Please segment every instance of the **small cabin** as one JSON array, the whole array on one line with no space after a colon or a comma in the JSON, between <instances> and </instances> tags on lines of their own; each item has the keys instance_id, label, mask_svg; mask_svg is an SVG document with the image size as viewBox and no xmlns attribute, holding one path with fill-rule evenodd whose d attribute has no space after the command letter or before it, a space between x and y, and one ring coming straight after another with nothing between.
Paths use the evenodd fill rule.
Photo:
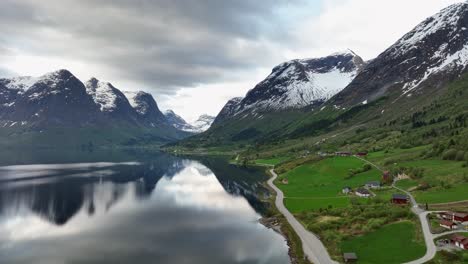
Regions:
<instances>
[{"instance_id":1,"label":"small cabin","mask_svg":"<svg viewBox=\"0 0 468 264\"><path fill-rule=\"evenodd\" d=\"M359 152L355 154L357 155L355 156L361 157L365 157L369 154L366 152Z\"/></svg>"},{"instance_id":2,"label":"small cabin","mask_svg":"<svg viewBox=\"0 0 468 264\"><path fill-rule=\"evenodd\" d=\"M378 181L373 181L366 183L365 187L366 186L367 188L374 189L379 189L381 187L381 183Z\"/></svg>"},{"instance_id":3,"label":"small cabin","mask_svg":"<svg viewBox=\"0 0 468 264\"><path fill-rule=\"evenodd\" d=\"M356 254L352 252L348 253L344 253L343 255L343 258L346 264L347 263L352 263L357 262L358 259Z\"/></svg>"},{"instance_id":4,"label":"small cabin","mask_svg":"<svg viewBox=\"0 0 468 264\"><path fill-rule=\"evenodd\" d=\"M371 194L368 189L362 188L358 188L355 193L357 196L367 198L371 196Z\"/></svg>"},{"instance_id":5,"label":"small cabin","mask_svg":"<svg viewBox=\"0 0 468 264\"><path fill-rule=\"evenodd\" d=\"M393 194L391 200L392 203L395 204L408 204L409 202L409 197L407 195L401 194Z\"/></svg>"},{"instance_id":6,"label":"small cabin","mask_svg":"<svg viewBox=\"0 0 468 264\"><path fill-rule=\"evenodd\" d=\"M447 220L441 220L440 222L439 220L439 225L444 228L451 230L453 230L457 228L457 224L451 221Z\"/></svg>"}]
</instances>

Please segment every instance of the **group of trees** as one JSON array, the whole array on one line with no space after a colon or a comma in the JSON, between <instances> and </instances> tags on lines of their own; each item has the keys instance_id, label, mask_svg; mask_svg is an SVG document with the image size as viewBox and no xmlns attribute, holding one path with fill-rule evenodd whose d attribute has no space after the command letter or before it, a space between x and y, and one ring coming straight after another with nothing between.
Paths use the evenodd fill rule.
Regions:
<instances>
[{"instance_id":1,"label":"group of trees","mask_svg":"<svg viewBox=\"0 0 468 264\"><path fill-rule=\"evenodd\" d=\"M368 171L372 169L371 165L370 165L366 163L361 168L349 169L348 176L346 178L348 179L353 177L358 174Z\"/></svg>"}]
</instances>

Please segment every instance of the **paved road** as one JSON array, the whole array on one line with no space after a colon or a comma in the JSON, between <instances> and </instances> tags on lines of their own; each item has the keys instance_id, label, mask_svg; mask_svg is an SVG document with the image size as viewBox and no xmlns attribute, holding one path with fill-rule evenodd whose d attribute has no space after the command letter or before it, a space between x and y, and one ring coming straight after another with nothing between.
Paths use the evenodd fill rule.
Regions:
<instances>
[{"instance_id":1,"label":"paved road","mask_svg":"<svg viewBox=\"0 0 468 264\"><path fill-rule=\"evenodd\" d=\"M286 208L283 203L284 195L282 191L274 185L273 181L277 178L277 175L272 168L270 171L273 177L268 180L268 185L275 190L277 194L275 202L276 206L280 212L284 215L294 230L300 238L302 242L304 252L308 259L315 264L327 264L332 263L334 264L339 262L332 260L328 252L323 244L316 235L305 229L302 225Z\"/></svg>"}]
</instances>

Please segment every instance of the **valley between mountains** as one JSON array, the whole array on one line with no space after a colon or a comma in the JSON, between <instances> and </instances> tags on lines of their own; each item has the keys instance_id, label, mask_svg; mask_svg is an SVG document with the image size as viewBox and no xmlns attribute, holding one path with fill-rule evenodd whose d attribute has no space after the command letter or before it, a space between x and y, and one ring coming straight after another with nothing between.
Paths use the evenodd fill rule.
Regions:
<instances>
[{"instance_id":1,"label":"valley between mountains","mask_svg":"<svg viewBox=\"0 0 468 264\"><path fill-rule=\"evenodd\" d=\"M468 263L468 247L456 246L453 234L467 238L468 222L468 2L451 5L426 19L373 59L363 58L350 49L316 58L297 59L278 64L266 78L241 97L231 98L215 117L203 114L195 123L188 123L172 110L162 111L152 95L143 91L126 91L95 78L82 82L67 70L60 70L37 77L0 78L0 145L3 149L66 148L89 150L101 148L153 148L177 155L222 155L238 166L264 166L275 175L273 188L278 189L280 212L273 205L266 219L287 238L293 263L340 263L357 259L358 263Z\"/></svg>"}]
</instances>

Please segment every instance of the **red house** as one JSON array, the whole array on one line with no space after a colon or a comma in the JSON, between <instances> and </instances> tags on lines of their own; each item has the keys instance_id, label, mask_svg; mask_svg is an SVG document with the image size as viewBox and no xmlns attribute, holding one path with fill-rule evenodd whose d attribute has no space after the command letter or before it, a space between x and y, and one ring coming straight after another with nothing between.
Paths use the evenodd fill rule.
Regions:
<instances>
[{"instance_id":1,"label":"red house","mask_svg":"<svg viewBox=\"0 0 468 264\"><path fill-rule=\"evenodd\" d=\"M456 246L463 249L468 250L468 237L463 236L458 234L454 234L451 238L451 242Z\"/></svg>"},{"instance_id":2,"label":"red house","mask_svg":"<svg viewBox=\"0 0 468 264\"><path fill-rule=\"evenodd\" d=\"M394 204L408 204L409 200L409 197L407 195L399 194L393 194L392 197L391 202Z\"/></svg>"},{"instance_id":3,"label":"red house","mask_svg":"<svg viewBox=\"0 0 468 264\"><path fill-rule=\"evenodd\" d=\"M369 154L366 152L358 152L357 154L356 152L356 156L363 157L367 156Z\"/></svg>"},{"instance_id":4,"label":"red house","mask_svg":"<svg viewBox=\"0 0 468 264\"><path fill-rule=\"evenodd\" d=\"M468 213L466 213L454 212L453 215L453 221L458 222L462 222L460 223L467 222L468 222Z\"/></svg>"},{"instance_id":5,"label":"red house","mask_svg":"<svg viewBox=\"0 0 468 264\"><path fill-rule=\"evenodd\" d=\"M455 222L462 223L468 222L468 213L456 212L445 212L440 214L441 218L443 218L443 219Z\"/></svg>"}]
</instances>

